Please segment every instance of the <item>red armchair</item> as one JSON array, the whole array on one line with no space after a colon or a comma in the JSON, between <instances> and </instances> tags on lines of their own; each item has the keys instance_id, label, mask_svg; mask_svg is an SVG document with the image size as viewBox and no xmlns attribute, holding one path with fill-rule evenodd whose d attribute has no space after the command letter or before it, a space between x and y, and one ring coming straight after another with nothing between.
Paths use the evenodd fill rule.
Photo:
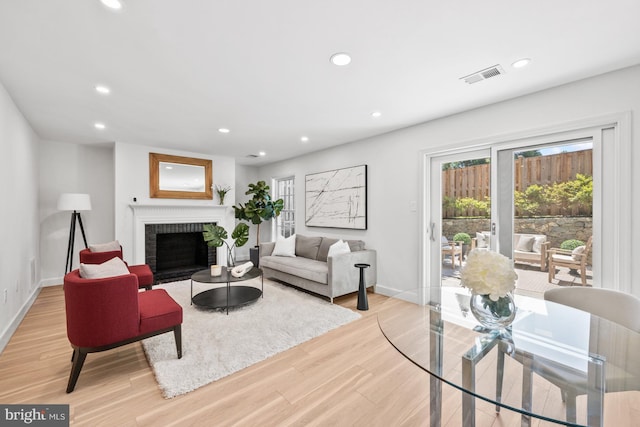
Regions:
<instances>
[{"instance_id":1,"label":"red armchair","mask_svg":"<svg viewBox=\"0 0 640 427\"><path fill-rule=\"evenodd\" d=\"M88 353L99 352L111 349L153 336L173 331L178 358L182 358L181 326L183 318L182 307L172 299L165 290L160 289L138 292L138 278L133 274L97 279L84 279L80 277L79 270L75 270L64 276L64 290L67 328L67 336L73 348L72 366L66 393L73 391Z\"/></svg>"},{"instance_id":2,"label":"red armchair","mask_svg":"<svg viewBox=\"0 0 640 427\"><path fill-rule=\"evenodd\" d=\"M101 252L93 252L88 248L80 251L79 256L81 263L88 264L100 264L113 258L116 257L123 259L122 250ZM154 284L154 278L153 273L148 265L144 264L139 265L132 265L134 266L127 265L128 270L133 274L135 274L138 278L139 287L148 290L152 289L152 285Z\"/></svg>"}]
</instances>

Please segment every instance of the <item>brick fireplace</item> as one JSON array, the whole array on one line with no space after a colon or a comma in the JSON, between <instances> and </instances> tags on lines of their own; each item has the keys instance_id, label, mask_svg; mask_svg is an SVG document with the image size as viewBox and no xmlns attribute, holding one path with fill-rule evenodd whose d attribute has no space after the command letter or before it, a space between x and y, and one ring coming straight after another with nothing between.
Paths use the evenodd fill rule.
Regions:
<instances>
[{"instance_id":1,"label":"brick fireplace","mask_svg":"<svg viewBox=\"0 0 640 427\"><path fill-rule=\"evenodd\" d=\"M207 246L203 239L202 234L204 223L179 223L177 224L145 224L145 263L149 265L154 274L156 283L186 279L194 273L217 263L216 248Z\"/></svg>"},{"instance_id":2,"label":"brick fireplace","mask_svg":"<svg viewBox=\"0 0 640 427\"><path fill-rule=\"evenodd\" d=\"M148 263L154 273L156 281L170 281L190 277L192 272L207 268L211 264L226 264L226 251L207 247L202 237L202 225L214 223L227 228L235 222L232 210L224 206L202 205L198 206L141 204L130 205L133 212L132 225L133 245L132 264Z\"/></svg>"}]
</instances>

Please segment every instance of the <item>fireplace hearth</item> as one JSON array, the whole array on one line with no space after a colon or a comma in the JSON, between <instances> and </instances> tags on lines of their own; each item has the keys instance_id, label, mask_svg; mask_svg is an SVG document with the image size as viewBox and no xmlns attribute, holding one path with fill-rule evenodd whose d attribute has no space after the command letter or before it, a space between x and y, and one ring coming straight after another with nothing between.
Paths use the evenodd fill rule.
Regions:
<instances>
[{"instance_id":1,"label":"fireplace hearth","mask_svg":"<svg viewBox=\"0 0 640 427\"><path fill-rule=\"evenodd\" d=\"M153 272L156 283L187 279L195 272L207 268L212 264L216 264L216 248L210 247L203 240L202 233L204 223L186 223L182 224L145 224L145 261L150 267Z\"/></svg>"}]
</instances>

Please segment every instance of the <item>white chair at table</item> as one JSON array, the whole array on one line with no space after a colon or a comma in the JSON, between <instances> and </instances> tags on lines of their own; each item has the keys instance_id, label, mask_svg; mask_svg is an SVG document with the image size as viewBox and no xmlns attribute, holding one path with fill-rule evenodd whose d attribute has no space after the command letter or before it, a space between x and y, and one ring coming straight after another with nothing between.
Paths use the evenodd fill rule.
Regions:
<instances>
[{"instance_id":1,"label":"white chair at table","mask_svg":"<svg viewBox=\"0 0 640 427\"><path fill-rule=\"evenodd\" d=\"M632 295L608 289L577 287L568 288L556 288L549 290L544 293L545 300L575 308L623 326L640 334L640 299ZM585 393L588 380L586 376L578 375L558 369L552 365L540 360L534 362L530 370L525 368L523 383L531 384L532 376L534 372L560 388L563 400L566 404L566 422L576 423L576 397ZM640 383L639 372L629 373L621 369L606 369L605 374L605 392L614 392L640 390ZM607 358L607 367L617 367L625 363L618 363L616 359L630 357L626 352L622 355L617 351ZM523 407L531 407L531 402L525 402L525 394L523 389ZM602 333L600 340L606 341L609 337ZM499 381L497 385L500 395L502 386Z\"/></svg>"}]
</instances>

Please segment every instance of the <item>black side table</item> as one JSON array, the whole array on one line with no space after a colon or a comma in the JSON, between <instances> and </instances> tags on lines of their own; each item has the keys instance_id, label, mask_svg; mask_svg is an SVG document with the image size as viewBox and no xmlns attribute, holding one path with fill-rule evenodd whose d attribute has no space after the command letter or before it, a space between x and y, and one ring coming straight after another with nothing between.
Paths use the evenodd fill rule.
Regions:
<instances>
[{"instance_id":1,"label":"black side table","mask_svg":"<svg viewBox=\"0 0 640 427\"><path fill-rule=\"evenodd\" d=\"M368 304L367 296L366 287L364 279L364 269L370 267L370 264L358 263L353 266L360 269L360 276L359 283L358 298L357 309L365 311L369 309Z\"/></svg>"}]
</instances>

